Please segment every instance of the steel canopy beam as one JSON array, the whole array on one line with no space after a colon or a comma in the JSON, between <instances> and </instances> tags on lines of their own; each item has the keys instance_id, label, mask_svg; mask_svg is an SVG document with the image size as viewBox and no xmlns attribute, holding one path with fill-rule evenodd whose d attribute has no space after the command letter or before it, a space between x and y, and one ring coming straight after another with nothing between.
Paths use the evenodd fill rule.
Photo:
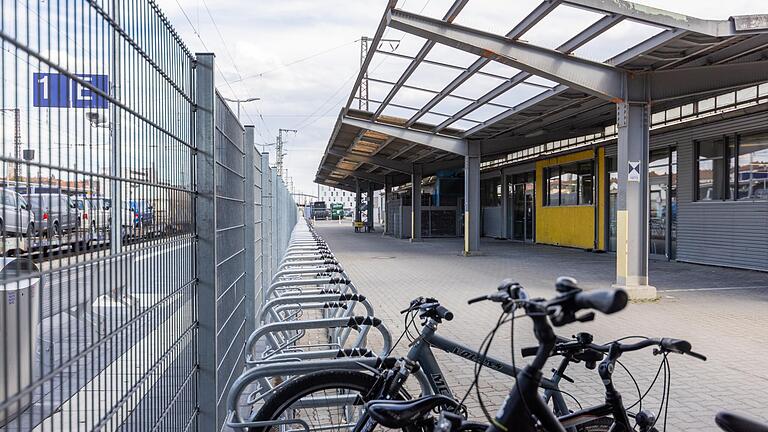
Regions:
<instances>
[{"instance_id":1,"label":"steel canopy beam","mask_svg":"<svg viewBox=\"0 0 768 432\"><path fill-rule=\"evenodd\" d=\"M483 73L481 69L492 60L481 57L469 66L415 114L408 121L405 126L410 126L416 122L424 115L446 97L451 95L454 90L460 86L473 75L479 73ZM546 16L559 5L559 0L544 0L540 5L529 14L508 33L507 32L506 37L516 39L521 36Z\"/></svg>"},{"instance_id":2,"label":"steel canopy beam","mask_svg":"<svg viewBox=\"0 0 768 432\"><path fill-rule=\"evenodd\" d=\"M428 132L410 129L398 126L367 120L359 119L347 116L343 116L341 120L343 124L384 134L394 138L410 142L416 144L420 144L440 150L461 155L466 155L466 141L462 139L440 135Z\"/></svg>"},{"instance_id":3,"label":"steel canopy beam","mask_svg":"<svg viewBox=\"0 0 768 432\"><path fill-rule=\"evenodd\" d=\"M432 40L468 52L488 58L571 87L613 102L623 101L622 84L625 73L611 66L574 57L556 51L535 46L488 33L398 10L389 10L388 15L389 26L408 33Z\"/></svg>"},{"instance_id":4,"label":"steel canopy beam","mask_svg":"<svg viewBox=\"0 0 768 432\"><path fill-rule=\"evenodd\" d=\"M407 67L398 80L385 97L373 115L373 120L377 119L392 100L397 93L429 53L436 43L428 39ZM455 19L469 0L455 0L451 7L444 16L443 21L450 23Z\"/></svg>"},{"instance_id":5,"label":"steel canopy beam","mask_svg":"<svg viewBox=\"0 0 768 432\"><path fill-rule=\"evenodd\" d=\"M637 45L608 60L606 63L615 66L619 66L636 57L642 55L659 47L686 34L686 32L675 29L662 32L649 38ZM469 137L476 133L517 113L525 110L549 98L558 95L569 88L565 85L558 85L551 90L541 93L490 119L466 131L462 137Z\"/></svg>"},{"instance_id":6,"label":"steel canopy beam","mask_svg":"<svg viewBox=\"0 0 768 432\"><path fill-rule=\"evenodd\" d=\"M563 0L564 3L594 11L605 13L619 14L633 20L647 24L690 31L716 37L732 36L738 34L746 34L768 30L768 25L762 28L758 27L746 28L737 25L738 20L746 20L752 17L762 17L758 15L745 17L736 17L729 20L715 20L701 19L632 2L624 0ZM768 23L768 19L763 20Z\"/></svg>"},{"instance_id":7,"label":"steel canopy beam","mask_svg":"<svg viewBox=\"0 0 768 432\"><path fill-rule=\"evenodd\" d=\"M376 50L372 48L367 54L361 66L352 89L352 91L345 105L345 113L350 107L354 100L354 97L364 77ZM385 30L387 26L386 23L386 18L387 14L384 15L379 23L371 43L373 47L377 47L382 39ZM389 10L395 6L398 0L388 0L386 10Z\"/></svg>"},{"instance_id":8,"label":"steel canopy beam","mask_svg":"<svg viewBox=\"0 0 768 432\"><path fill-rule=\"evenodd\" d=\"M438 132L458 120L511 89L522 83L533 75L527 72L519 72L514 76L484 95L449 118L444 121L434 129ZM558 52L569 53L582 46L622 21L623 17L616 15L610 15L602 18L557 48ZM553 91L553 89L547 89L544 93ZM508 107L510 110L515 108Z\"/></svg>"},{"instance_id":9,"label":"steel canopy beam","mask_svg":"<svg viewBox=\"0 0 768 432\"><path fill-rule=\"evenodd\" d=\"M362 155L351 153L347 153L332 149L327 153L355 162L365 163L379 167L408 174L412 173L410 164L381 157Z\"/></svg>"}]
</instances>

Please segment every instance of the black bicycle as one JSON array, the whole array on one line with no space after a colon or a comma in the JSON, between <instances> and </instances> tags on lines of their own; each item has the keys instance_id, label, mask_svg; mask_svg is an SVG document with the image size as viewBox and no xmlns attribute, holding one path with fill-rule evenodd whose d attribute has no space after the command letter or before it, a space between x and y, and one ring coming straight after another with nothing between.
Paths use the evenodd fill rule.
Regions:
<instances>
[{"instance_id":1,"label":"black bicycle","mask_svg":"<svg viewBox=\"0 0 768 432\"><path fill-rule=\"evenodd\" d=\"M668 368L667 353L687 354L705 361L705 357L692 351L690 342L671 338L653 339L648 338L633 344L626 344L616 341L603 345L592 344L592 335L581 333L572 340L558 338L554 333L551 325L560 326L577 321L591 320L594 316L592 312L579 316L575 315L582 309L594 309L606 313L613 313L623 309L627 301L626 293L620 290L583 292L573 283L560 282L557 287L561 294L549 301L538 299L530 300L521 287L503 290L471 301L489 300L502 303L506 314L521 306L534 323L534 333L539 343L539 347L523 349L523 356L535 356L534 360L518 374L516 383L496 416L486 428L492 431L530 431L541 429L548 431L570 430L593 419L611 416L610 431L630 431L632 427L620 393L615 389L612 378L616 365L621 354L656 345L655 354L665 355L662 365ZM561 366L575 359L583 360L592 369L599 363L598 371L605 387L605 403L560 416L552 412L538 393L538 383L541 379L541 368L552 354L564 356ZM406 418L411 420L427 418L434 407L446 405L450 403L441 397L426 397L413 401L397 402L380 400L371 402L366 406L370 417L385 427L398 427ZM467 422L462 416L443 409L435 429L441 432L459 430L477 430L483 428L475 422ZM657 420L653 414L647 411L640 411L634 418L641 432L653 431Z\"/></svg>"},{"instance_id":2,"label":"black bicycle","mask_svg":"<svg viewBox=\"0 0 768 432\"><path fill-rule=\"evenodd\" d=\"M405 315L405 330L400 339L407 336L411 347L405 357L384 359L380 368L372 369L368 373L348 370L325 370L298 376L276 388L251 420L256 421L285 420L295 418L309 419L315 426L327 428L332 424L342 428L352 428L356 432L369 432L377 426L377 422L371 420L363 408L365 402L382 399L395 400L412 400L411 396L405 388L406 381L413 375L419 383L421 395L441 395L445 401L444 408L450 411L464 412L463 401L468 393L458 402L433 353L434 348L462 358L475 364L475 382L483 366L513 378L522 371L514 365L488 355L488 348L493 339L493 335L486 339L479 350L472 349L462 344L439 336L436 331L443 320L449 321L453 319L453 314L435 299L420 297L411 302L401 313ZM552 404L554 412L558 415L565 415L572 412L565 399L568 394L560 389L559 385L569 364L587 360L577 352L562 362L549 379L543 378L539 384L545 401ZM593 417L574 425L570 432L598 432L607 431L612 423L610 418ZM415 430L432 430L431 420L423 419L397 428ZM498 289L502 291L522 289L519 284L506 280ZM417 333L412 331L416 317L421 320L421 330ZM557 283L561 285L571 283L572 279L562 278ZM318 410L324 410L323 416L316 415ZM496 330L502 325L501 321L496 324Z\"/></svg>"}]
</instances>

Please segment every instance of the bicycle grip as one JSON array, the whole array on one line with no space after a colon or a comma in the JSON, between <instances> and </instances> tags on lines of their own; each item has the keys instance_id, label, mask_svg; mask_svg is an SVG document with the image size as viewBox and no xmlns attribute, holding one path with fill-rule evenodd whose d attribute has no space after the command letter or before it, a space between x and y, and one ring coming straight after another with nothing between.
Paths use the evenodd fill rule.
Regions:
<instances>
[{"instance_id":1,"label":"bicycle grip","mask_svg":"<svg viewBox=\"0 0 768 432\"><path fill-rule=\"evenodd\" d=\"M575 306L579 309L594 309L606 314L610 314L623 310L627 304L628 300L628 295L626 291L622 289L617 289L613 290L598 290L581 292L576 295L574 300Z\"/></svg>"},{"instance_id":2,"label":"bicycle grip","mask_svg":"<svg viewBox=\"0 0 768 432\"><path fill-rule=\"evenodd\" d=\"M436 311L439 317L448 321L450 321L454 318L454 314L449 310L443 306L441 305L436 308Z\"/></svg>"}]
</instances>

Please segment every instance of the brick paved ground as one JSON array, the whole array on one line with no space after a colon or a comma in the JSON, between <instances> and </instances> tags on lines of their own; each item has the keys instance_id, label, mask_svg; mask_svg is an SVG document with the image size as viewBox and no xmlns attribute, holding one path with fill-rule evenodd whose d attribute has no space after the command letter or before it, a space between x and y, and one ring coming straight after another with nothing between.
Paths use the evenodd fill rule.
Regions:
<instances>
[{"instance_id":1,"label":"brick paved ground","mask_svg":"<svg viewBox=\"0 0 768 432\"><path fill-rule=\"evenodd\" d=\"M628 335L666 336L686 339L692 342L694 349L709 356L707 363L678 355L671 356L672 384L668 430L716 430L712 417L721 409L737 410L768 421L768 409L765 400L768 390L768 274L679 263L652 261L650 277L662 297L658 303L632 304L624 311L612 316L599 316L593 323L575 324L558 331L564 337L580 331L593 332L597 343ZM553 280L560 275L575 276L584 288L608 287L614 279L614 256L577 250L484 239L481 248L486 255L466 258L458 255L461 245L460 239L431 240L415 243L383 237L379 234L354 233L351 227L330 222L318 222L318 229L362 293L369 297L378 314L397 335L402 329L402 318L398 312L419 295L436 297L456 314L456 319L439 327L440 334L476 347L493 325L498 315L498 306L490 304L466 305L467 298L493 291L502 279L511 277L520 282L535 296L553 296ZM573 365L568 373L579 386L564 382L563 389L576 395L582 404L599 403L602 389L596 371L590 371L579 365ZM438 352L438 359L454 392L462 392L472 380L472 367L462 359ZM655 374L660 360L648 350L626 355L622 359L645 390ZM483 399L494 407L501 401L512 384L508 378L485 371L481 379ZM533 344L529 320L516 321L515 346L519 348ZM509 329L504 329L490 352L504 359L510 359ZM628 403L636 401L636 392L627 375L621 371L614 375ZM661 386L657 385L645 400L646 406L658 413ZM482 416L474 399L469 404L473 417ZM405 350L402 344L396 352L402 355Z\"/></svg>"}]
</instances>

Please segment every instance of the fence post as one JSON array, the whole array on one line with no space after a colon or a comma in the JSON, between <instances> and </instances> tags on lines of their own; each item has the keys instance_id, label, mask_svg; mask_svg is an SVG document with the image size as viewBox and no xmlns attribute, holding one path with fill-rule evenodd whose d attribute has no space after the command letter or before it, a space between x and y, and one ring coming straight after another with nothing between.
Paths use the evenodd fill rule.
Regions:
<instances>
[{"instance_id":1,"label":"fence post","mask_svg":"<svg viewBox=\"0 0 768 432\"><path fill-rule=\"evenodd\" d=\"M199 367L197 398L199 413L197 430L210 431L218 430L216 390L217 386L216 361L217 357L216 328L217 319L216 294L217 267L216 262L216 212L215 187L216 171L214 137L215 119L214 54L206 53L197 53L195 101L196 105L195 130L196 160L196 194L195 202L197 249L196 259L197 287L198 348L197 359Z\"/></svg>"},{"instance_id":2,"label":"fence post","mask_svg":"<svg viewBox=\"0 0 768 432\"><path fill-rule=\"evenodd\" d=\"M270 209L271 203L269 181L270 176L269 157L269 153L262 153L261 158L262 175L261 188L261 200L262 206L261 210L262 222L262 258L261 262L262 268L262 302L266 301L263 296L267 289L271 283L272 275L270 270L271 262L270 246L272 229L271 226L271 214Z\"/></svg>"},{"instance_id":3,"label":"fence post","mask_svg":"<svg viewBox=\"0 0 768 432\"><path fill-rule=\"evenodd\" d=\"M245 317L246 321L245 334L249 334L255 329L256 289L255 280L256 274L255 263L256 259L255 250L255 231L254 202L255 185L254 154L254 126L245 126L244 141L243 145L245 156L245 176L244 203L245 207L244 218L244 232L245 236L244 247L245 279Z\"/></svg>"}]
</instances>

